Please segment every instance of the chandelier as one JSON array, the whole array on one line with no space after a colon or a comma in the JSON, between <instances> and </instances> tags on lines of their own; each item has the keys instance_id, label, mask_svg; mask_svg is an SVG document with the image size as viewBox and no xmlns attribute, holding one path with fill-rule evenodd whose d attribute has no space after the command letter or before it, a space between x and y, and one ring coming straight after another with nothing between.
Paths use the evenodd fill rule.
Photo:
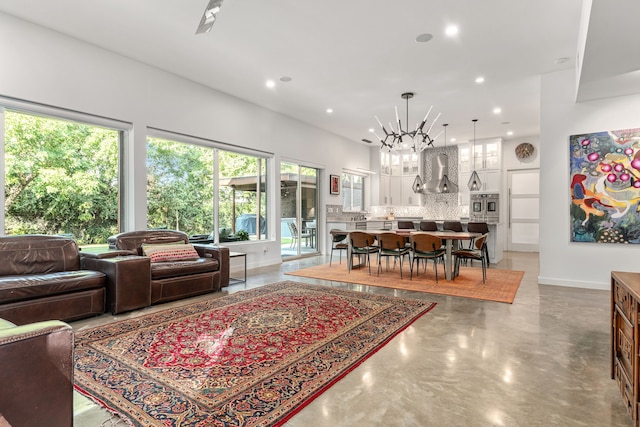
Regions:
<instances>
[{"instance_id":1,"label":"chandelier","mask_svg":"<svg viewBox=\"0 0 640 427\"><path fill-rule=\"evenodd\" d=\"M396 122L396 128L389 121L389 129L386 128L376 116L374 116L380 126L384 135L380 137L374 130L373 133L381 144L381 150L389 152L402 148L405 143L411 142L413 151L419 153L428 147L433 146L433 142L442 132L432 138L430 135L431 129L440 116L439 112L426 131L424 129L433 106L430 107L422 121L416 125L415 130L409 131L408 125L409 105L409 99L413 98L414 92L406 92L401 94L401 97L406 100L406 118L405 129L402 128L402 124L399 117L397 105L395 108Z\"/></svg>"}]
</instances>

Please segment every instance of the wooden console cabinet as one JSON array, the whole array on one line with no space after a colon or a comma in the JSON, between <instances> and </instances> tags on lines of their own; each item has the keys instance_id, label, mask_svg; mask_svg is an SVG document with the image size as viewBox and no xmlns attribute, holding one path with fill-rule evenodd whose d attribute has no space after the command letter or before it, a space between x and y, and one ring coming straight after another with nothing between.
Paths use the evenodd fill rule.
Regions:
<instances>
[{"instance_id":1,"label":"wooden console cabinet","mask_svg":"<svg viewBox=\"0 0 640 427\"><path fill-rule=\"evenodd\" d=\"M635 427L640 427L639 409L640 405L639 386L640 386L639 347L640 340L639 331L640 290L640 273L620 272L611 272L611 318L612 322L611 349L611 377L616 380L626 408L632 419Z\"/></svg>"}]
</instances>

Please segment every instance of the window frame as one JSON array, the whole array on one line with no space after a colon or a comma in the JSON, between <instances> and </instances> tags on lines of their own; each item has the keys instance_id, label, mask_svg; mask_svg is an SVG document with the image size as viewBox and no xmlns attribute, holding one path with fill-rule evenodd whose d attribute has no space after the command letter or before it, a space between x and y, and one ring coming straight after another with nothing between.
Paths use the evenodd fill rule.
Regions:
<instances>
[{"instance_id":1,"label":"window frame","mask_svg":"<svg viewBox=\"0 0 640 427\"><path fill-rule=\"evenodd\" d=\"M3 171L0 175L0 236L5 236L6 220L5 212L6 208L5 177L4 171L6 158L5 143L6 134L5 129L5 112L9 111L20 114L40 117L46 119L72 122L88 126L93 126L112 130L118 133L118 199L118 215L117 224L118 232L122 231L125 224L125 214L126 208L125 203L127 191L127 187L124 181L124 154L131 143L133 123L63 108L9 97L0 96L0 145L0 162Z\"/></svg>"},{"instance_id":2,"label":"window frame","mask_svg":"<svg viewBox=\"0 0 640 427\"><path fill-rule=\"evenodd\" d=\"M270 152L243 147L218 141L152 127L147 127L145 142L150 138L156 138L181 143L190 144L213 149L214 170L213 177L213 199L214 207L219 206L220 200L220 195L219 156L220 150L260 158L264 160L264 169L262 172L266 181L266 205L265 209L267 226L267 234L262 238L260 233L256 233L256 240L241 241L247 243L258 241L263 242L271 239L272 227L269 226L272 222L269 217L273 215L269 207L271 198L268 190L270 186L271 176L270 170L273 166L274 162L274 154ZM219 244L220 221L219 220L219 209L214 209L213 228L214 240L214 244Z\"/></svg>"}]
</instances>

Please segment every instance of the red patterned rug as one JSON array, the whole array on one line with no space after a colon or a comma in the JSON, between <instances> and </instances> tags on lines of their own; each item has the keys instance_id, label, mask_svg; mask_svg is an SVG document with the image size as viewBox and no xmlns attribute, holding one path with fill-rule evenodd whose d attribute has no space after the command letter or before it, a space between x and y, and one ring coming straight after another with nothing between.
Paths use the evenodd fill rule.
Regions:
<instances>
[{"instance_id":1,"label":"red patterned rug","mask_svg":"<svg viewBox=\"0 0 640 427\"><path fill-rule=\"evenodd\" d=\"M293 282L282 282L78 332L75 338L75 378L76 388L135 426L279 426L435 305L425 300L398 298Z\"/></svg>"}]
</instances>

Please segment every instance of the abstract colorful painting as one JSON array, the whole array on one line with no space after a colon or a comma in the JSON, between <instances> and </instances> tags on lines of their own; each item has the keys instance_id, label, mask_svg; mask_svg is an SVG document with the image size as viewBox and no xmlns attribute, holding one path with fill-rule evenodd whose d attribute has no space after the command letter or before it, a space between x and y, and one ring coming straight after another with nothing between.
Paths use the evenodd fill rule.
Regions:
<instances>
[{"instance_id":1,"label":"abstract colorful painting","mask_svg":"<svg viewBox=\"0 0 640 427\"><path fill-rule=\"evenodd\" d=\"M571 206L570 210L571 226L571 242L580 242L638 244L640 239L640 128L574 135L570 135L570 164Z\"/></svg>"}]
</instances>

